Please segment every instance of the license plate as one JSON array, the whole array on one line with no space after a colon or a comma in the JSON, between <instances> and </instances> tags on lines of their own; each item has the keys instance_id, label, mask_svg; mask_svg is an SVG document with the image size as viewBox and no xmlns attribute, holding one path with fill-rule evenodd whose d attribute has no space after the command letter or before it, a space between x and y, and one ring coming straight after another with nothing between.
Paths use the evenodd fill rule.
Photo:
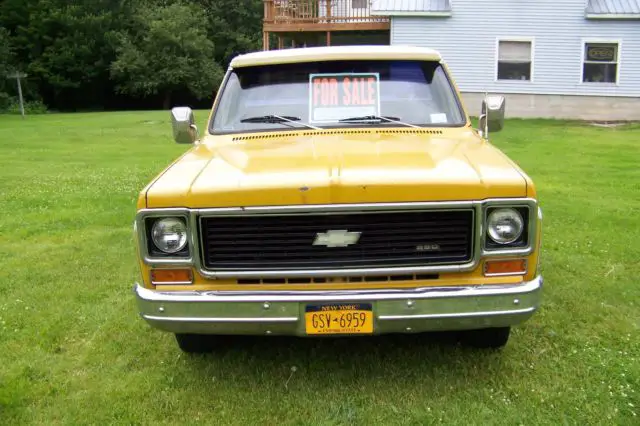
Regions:
<instances>
[{"instance_id":1,"label":"license plate","mask_svg":"<svg viewBox=\"0 0 640 426\"><path fill-rule=\"evenodd\" d=\"M353 304L341 304L307 305L305 312L305 317L306 333L310 335L327 334L371 334L373 331L373 319L372 304L367 304L355 303Z\"/></svg>"}]
</instances>

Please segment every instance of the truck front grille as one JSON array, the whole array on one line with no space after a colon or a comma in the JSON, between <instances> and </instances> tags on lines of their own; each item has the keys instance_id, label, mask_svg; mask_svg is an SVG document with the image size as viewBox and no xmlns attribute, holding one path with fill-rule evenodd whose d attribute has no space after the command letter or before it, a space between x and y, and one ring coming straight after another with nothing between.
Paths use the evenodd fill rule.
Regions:
<instances>
[{"instance_id":1,"label":"truck front grille","mask_svg":"<svg viewBox=\"0 0 640 426\"><path fill-rule=\"evenodd\" d=\"M216 216L200 218L200 234L203 265L206 270L235 271L282 270L285 277L287 270L404 267L466 263L472 259L473 247L474 211L470 209L446 211L441 210L390 212L344 212L317 214L254 215L238 216ZM352 236L360 232L358 241L345 247L331 247L313 244L319 234L327 234L328 230Z\"/></svg>"}]
</instances>

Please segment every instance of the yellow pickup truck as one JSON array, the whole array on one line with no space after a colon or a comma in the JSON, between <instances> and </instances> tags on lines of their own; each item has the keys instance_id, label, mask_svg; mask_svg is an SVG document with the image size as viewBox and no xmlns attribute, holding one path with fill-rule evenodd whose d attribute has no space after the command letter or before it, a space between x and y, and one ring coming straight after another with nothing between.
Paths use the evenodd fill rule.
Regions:
<instances>
[{"instance_id":1,"label":"yellow pickup truck","mask_svg":"<svg viewBox=\"0 0 640 426\"><path fill-rule=\"evenodd\" d=\"M152 327L173 333L184 352L212 351L222 334L319 336L415 333L438 330L461 330L465 341L477 347L500 348L508 342L510 327L529 319L539 306L543 280L538 272L542 217L533 182L516 164L488 141L489 133L503 128L505 104L503 96L487 96L482 103L478 129L473 127L441 54L431 49L393 46L353 46L294 49L251 53L233 58L214 103L204 135L199 136L191 109L179 106L171 111L175 142L194 145L140 191L134 225L141 273L134 289L140 314Z\"/></svg>"}]
</instances>

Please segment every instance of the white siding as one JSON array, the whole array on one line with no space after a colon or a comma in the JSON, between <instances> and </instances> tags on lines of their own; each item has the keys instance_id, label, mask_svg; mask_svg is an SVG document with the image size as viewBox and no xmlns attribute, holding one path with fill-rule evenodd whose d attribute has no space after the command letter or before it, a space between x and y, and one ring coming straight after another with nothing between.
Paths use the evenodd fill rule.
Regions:
<instances>
[{"instance_id":1,"label":"white siding","mask_svg":"<svg viewBox=\"0 0 640 426\"><path fill-rule=\"evenodd\" d=\"M516 0L454 0L452 4L452 14L450 18L392 17L391 28L391 44L424 46L440 50L462 92L485 92L578 95L629 96L640 97L640 21L605 21L585 19L586 0L538 0L534 1ZM618 84L581 83L583 39L621 40ZM533 81L496 81L496 53L497 39L532 39L534 48Z\"/></svg>"}]
</instances>

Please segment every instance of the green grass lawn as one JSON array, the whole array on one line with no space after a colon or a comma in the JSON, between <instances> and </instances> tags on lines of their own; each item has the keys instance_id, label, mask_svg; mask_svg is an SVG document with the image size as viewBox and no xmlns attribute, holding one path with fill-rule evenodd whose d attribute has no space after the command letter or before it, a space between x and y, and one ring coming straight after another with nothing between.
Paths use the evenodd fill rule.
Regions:
<instances>
[{"instance_id":1,"label":"green grass lawn","mask_svg":"<svg viewBox=\"0 0 640 426\"><path fill-rule=\"evenodd\" d=\"M168 112L129 112L17 117L0 115L0 424L34 423L95 424L117 423L282 424L640 424L640 130L638 125L609 130L564 122L509 120L504 131L493 135L493 141L526 170L537 183L544 213L542 270L546 280L543 307L528 323L516 328L507 347L499 353L462 347L445 334L332 340L247 338L232 340L229 348L208 356L186 356L179 351L172 335L150 329L137 315L131 287L136 275L132 230L136 196L141 188L186 148L172 142ZM198 122L203 123L207 114L198 112Z\"/></svg>"}]
</instances>

